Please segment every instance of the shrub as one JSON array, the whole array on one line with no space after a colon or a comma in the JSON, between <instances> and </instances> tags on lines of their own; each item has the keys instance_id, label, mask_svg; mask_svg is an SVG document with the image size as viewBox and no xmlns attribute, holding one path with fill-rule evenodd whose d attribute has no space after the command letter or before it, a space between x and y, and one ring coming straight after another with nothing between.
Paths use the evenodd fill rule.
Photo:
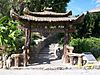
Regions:
<instances>
[{"instance_id":1,"label":"shrub","mask_svg":"<svg viewBox=\"0 0 100 75\"><path fill-rule=\"evenodd\" d=\"M100 55L100 38L96 38L93 37L89 38L85 38L79 39L81 38L74 39L72 38L69 44L70 45L74 47L75 48L74 52L82 53L83 52L91 52L97 59Z\"/></svg>"},{"instance_id":2,"label":"shrub","mask_svg":"<svg viewBox=\"0 0 100 75\"><path fill-rule=\"evenodd\" d=\"M0 19L0 47L3 51L3 53L5 53L9 55L10 54L16 52L16 50L20 50L18 49L22 46L23 42L21 41L22 35L22 34L21 30L19 30L15 27L19 24L18 23L11 20L9 20L11 19L6 16L5 16L1 18ZM2 55L2 52L1 53Z\"/></svg>"},{"instance_id":3,"label":"shrub","mask_svg":"<svg viewBox=\"0 0 100 75\"><path fill-rule=\"evenodd\" d=\"M100 57L98 57L97 60L100 61Z\"/></svg>"}]
</instances>

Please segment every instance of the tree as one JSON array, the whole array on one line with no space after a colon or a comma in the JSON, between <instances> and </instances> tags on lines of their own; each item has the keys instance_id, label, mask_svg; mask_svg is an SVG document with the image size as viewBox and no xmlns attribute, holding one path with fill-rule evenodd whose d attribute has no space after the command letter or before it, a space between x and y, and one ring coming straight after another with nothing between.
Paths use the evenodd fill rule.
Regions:
<instances>
[{"instance_id":1,"label":"tree","mask_svg":"<svg viewBox=\"0 0 100 75\"><path fill-rule=\"evenodd\" d=\"M68 5L66 4L71 0L0 0L0 16L6 16L7 15L8 17L10 9L12 8L16 9L14 10L20 14L22 14L22 12L25 6L26 8L26 6L32 11L43 11L46 9L44 8L51 7L52 7L53 11L58 12L65 12L66 9L64 8Z\"/></svg>"},{"instance_id":2,"label":"tree","mask_svg":"<svg viewBox=\"0 0 100 75\"><path fill-rule=\"evenodd\" d=\"M10 7L11 9L10 1L8 0L0 0L0 17L3 16L10 14L9 13Z\"/></svg>"},{"instance_id":3,"label":"tree","mask_svg":"<svg viewBox=\"0 0 100 75\"><path fill-rule=\"evenodd\" d=\"M68 5L66 4L71 0L30 0L29 5L29 9L32 11L42 11L46 9L44 8L51 7L52 7L53 11L58 12L65 12L66 9L64 8Z\"/></svg>"},{"instance_id":4,"label":"tree","mask_svg":"<svg viewBox=\"0 0 100 75\"><path fill-rule=\"evenodd\" d=\"M76 26L76 32L72 34L74 35L71 35L75 38L80 37L78 38L86 37L84 38L93 37L100 37L100 13L87 13L85 17L84 22Z\"/></svg>"},{"instance_id":5,"label":"tree","mask_svg":"<svg viewBox=\"0 0 100 75\"><path fill-rule=\"evenodd\" d=\"M95 20L94 27L92 31L92 36L96 37L100 37L100 13L97 13L95 16Z\"/></svg>"}]
</instances>

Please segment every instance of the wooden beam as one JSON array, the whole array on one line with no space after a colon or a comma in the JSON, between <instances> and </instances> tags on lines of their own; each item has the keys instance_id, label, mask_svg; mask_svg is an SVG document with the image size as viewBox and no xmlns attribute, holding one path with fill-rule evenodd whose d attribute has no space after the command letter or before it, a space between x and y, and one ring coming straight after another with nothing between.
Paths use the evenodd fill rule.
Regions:
<instances>
[{"instance_id":1,"label":"wooden beam","mask_svg":"<svg viewBox=\"0 0 100 75\"><path fill-rule=\"evenodd\" d=\"M59 32L64 33L65 32L65 28L31 28L31 32L44 32L42 33L48 32L52 32L50 33L55 32ZM25 31L26 27L22 26L18 26L16 27L22 30ZM74 32L75 30L74 26L73 28L68 28L68 32Z\"/></svg>"},{"instance_id":2,"label":"wooden beam","mask_svg":"<svg viewBox=\"0 0 100 75\"><path fill-rule=\"evenodd\" d=\"M64 33L64 29L45 29L41 28L43 29L38 28L34 28L33 30L32 28L32 32L44 32L42 33L47 32L52 32L50 33L55 32L60 32Z\"/></svg>"}]
</instances>

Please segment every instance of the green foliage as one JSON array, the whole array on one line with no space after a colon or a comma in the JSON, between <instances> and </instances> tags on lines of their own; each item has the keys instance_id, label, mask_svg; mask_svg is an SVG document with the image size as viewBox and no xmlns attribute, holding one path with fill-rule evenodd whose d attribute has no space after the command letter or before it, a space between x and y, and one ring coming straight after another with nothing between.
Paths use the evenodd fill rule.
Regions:
<instances>
[{"instance_id":1,"label":"green foliage","mask_svg":"<svg viewBox=\"0 0 100 75\"><path fill-rule=\"evenodd\" d=\"M52 7L53 11L58 12L65 12L65 8L67 5L67 3L71 0L32 0L28 1L28 6L31 11L42 11L46 9L44 8L51 7Z\"/></svg>"},{"instance_id":2,"label":"green foliage","mask_svg":"<svg viewBox=\"0 0 100 75\"><path fill-rule=\"evenodd\" d=\"M53 11L60 12L65 12L65 8L67 5L67 3L71 0L0 0L0 17L4 16L8 16L9 14L10 9L13 8L17 13L22 14L23 12L24 7L26 7L26 6L30 9L28 10L35 11L42 11L46 9L44 8L51 7L52 7Z\"/></svg>"},{"instance_id":3,"label":"green foliage","mask_svg":"<svg viewBox=\"0 0 100 75\"><path fill-rule=\"evenodd\" d=\"M100 61L100 57L98 57L97 60Z\"/></svg>"},{"instance_id":4,"label":"green foliage","mask_svg":"<svg viewBox=\"0 0 100 75\"><path fill-rule=\"evenodd\" d=\"M95 57L99 59L100 57L100 12L98 13L87 13L85 16L84 22L80 24L76 25L76 33L75 31L72 35L73 38L74 36L74 40L72 37L70 44L70 45L74 46L75 49L74 52L82 53L83 52L92 52L92 53ZM92 37L97 37L95 38Z\"/></svg>"},{"instance_id":5,"label":"green foliage","mask_svg":"<svg viewBox=\"0 0 100 75\"><path fill-rule=\"evenodd\" d=\"M83 52L92 52L93 54L96 58L100 56L100 38L96 38L93 37L89 38L85 38L79 39L81 38L74 39L72 38L69 44L70 45L74 47L74 49L75 47L74 52L82 53Z\"/></svg>"},{"instance_id":6,"label":"green foliage","mask_svg":"<svg viewBox=\"0 0 100 75\"><path fill-rule=\"evenodd\" d=\"M9 0L0 0L0 17L5 15L9 14L9 11L11 7L10 2Z\"/></svg>"},{"instance_id":7,"label":"green foliage","mask_svg":"<svg viewBox=\"0 0 100 75\"><path fill-rule=\"evenodd\" d=\"M15 50L19 50L18 49L22 44L21 40L22 34L22 32L15 27L18 25L17 22L15 22L11 21L8 17L5 16L1 18L0 21L0 48L3 49L3 53L5 53L12 54L10 53L17 51Z\"/></svg>"},{"instance_id":8,"label":"green foliage","mask_svg":"<svg viewBox=\"0 0 100 75\"><path fill-rule=\"evenodd\" d=\"M61 45L63 45L64 41L64 33L59 33L55 35L57 40L59 41L57 42Z\"/></svg>"},{"instance_id":9,"label":"green foliage","mask_svg":"<svg viewBox=\"0 0 100 75\"><path fill-rule=\"evenodd\" d=\"M78 38L86 37L84 38L93 37L100 37L100 13L87 13L87 15L85 17L84 22L78 25L77 24L76 30L77 28L76 32L72 35L74 38L80 37Z\"/></svg>"}]
</instances>

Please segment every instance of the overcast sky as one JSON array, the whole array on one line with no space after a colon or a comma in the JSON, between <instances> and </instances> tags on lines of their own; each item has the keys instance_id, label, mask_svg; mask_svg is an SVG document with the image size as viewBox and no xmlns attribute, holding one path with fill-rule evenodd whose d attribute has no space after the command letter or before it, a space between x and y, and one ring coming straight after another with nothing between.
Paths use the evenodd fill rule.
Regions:
<instances>
[{"instance_id":1,"label":"overcast sky","mask_svg":"<svg viewBox=\"0 0 100 75\"><path fill-rule=\"evenodd\" d=\"M100 7L100 0L71 0L68 4L67 11L72 10L73 15L76 15L81 14L81 13L94 8L99 7Z\"/></svg>"}]
</instances>

